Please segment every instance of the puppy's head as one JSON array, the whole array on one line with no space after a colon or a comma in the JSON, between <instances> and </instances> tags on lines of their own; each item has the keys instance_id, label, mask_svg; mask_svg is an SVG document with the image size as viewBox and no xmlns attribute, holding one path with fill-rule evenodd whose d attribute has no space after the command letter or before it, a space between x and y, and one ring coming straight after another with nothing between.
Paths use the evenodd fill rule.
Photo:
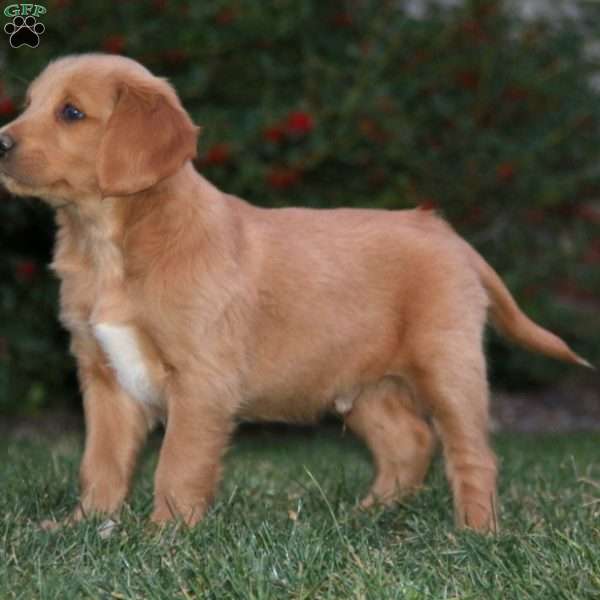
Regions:
<instances>
[{"instance_id":1,"label":"puppy's head","mask_svg":"<svg viewBox=\"0 0 600 600\"><path fill-rule=\"evenodd\" d=\"M188 117L171 86L165 81L154 76L142 66L130 59L106 55L82 55L64 58L50 64L30 86L27 94L25 110L17 119L0 129L0 181L14 194L41 197L52 204L77 203L112 196L130 195L147 189L174 173L196 154L197 129Z\"/></svg>"}]
</instances>

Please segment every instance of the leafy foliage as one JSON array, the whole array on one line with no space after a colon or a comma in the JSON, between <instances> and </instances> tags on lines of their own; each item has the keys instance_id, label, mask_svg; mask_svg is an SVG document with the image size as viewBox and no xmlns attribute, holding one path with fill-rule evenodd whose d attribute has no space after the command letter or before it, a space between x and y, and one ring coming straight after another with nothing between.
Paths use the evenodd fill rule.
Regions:
<instances>
[{"instance_id":1,"label":"leafy foliage","mask_svg":"<svg viewBox=\"0 0 600 600\"><path fill-rule=\"evenodd\" d=\"M221 187L263 206L297 205L319 207L349 206L399 208L423 205L435 207L495 265L525 310L532 316L567 339L582 354L598 362L600 247L591 230L599 223L600 96L588 83L598 67L586 51L586 12L578 22L547 23L520 20L497 0L466 1L459 8L443 9L432 3L423 19L412 18L401 1L349 0L345 2L221 0L205 2L114 2L54 0L43 19L47 29L38 48L0 49L0 122L12 119L27 84L52 58L71 52L96 51L119 52L140 60L153 71L171 79L195 120L203 126L197 167ZM46 209L4 198L0 207L0 232L4 247L0 293L0 408L33 409L53 399L73 370L55 316L56 283L41 268L50 255L51 216ZM506 386L550 382L568 372L547 359L530 357L491 338L490 349L495 380ZM600 20L589 19L596 32ZM588 3L581 10L599 10Z\"/></svg>"}]
</instances>

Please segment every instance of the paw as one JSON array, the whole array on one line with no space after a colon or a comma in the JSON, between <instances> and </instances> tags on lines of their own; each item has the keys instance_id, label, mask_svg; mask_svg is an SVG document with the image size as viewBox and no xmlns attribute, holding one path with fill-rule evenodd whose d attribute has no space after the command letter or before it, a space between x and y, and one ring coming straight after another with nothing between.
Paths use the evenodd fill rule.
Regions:
<instances>
[{"instance_id":1,"label":"paw","mask_svg":"<svg viewBox=\"0 0 600 600\"><path fill-rule=\"evenodd\" d=\"M63 520L47 519L40 522L39 526L43 531L54 532L66 527L70 527L84 520L80 513L77 511ZM97 532L100 538L107 539L113 535L116 532L119 525L118 521L111 518L108 518L97 527Z\"/></svg>"},{"instance_id":2,"label":"paw","mask_svg":"<svg viewBox=\"0 0 600 600\"><path fill-rule=\"evenodd\" d=\"M193 527L201 521L205 514L207 506L205 502L200 502L194 505L190 503L189 505L181 504L177 505L173 502L157 502L150 518L151 523L160 528L164 527L167 523L181 523L189 527Z\"/></svg>"},{"instance_id":3,"label":"paw","mask_svg":"<svg viewBox=\"0 0 600 600\"><path fill-rule=\"evenodd\" d=\"M498 534L499 530L498 518L496 511L496 505L493 500L489 505L471 502L465 505L460 513L457 514L456 519L457 526L462 529L470 529L482 533Z\"/></svg>"},{"instance_id":4,"label":"paw","mask_svg":"<svg viewBox=\"0 0 600 600\"><path fill-rule=\"evenodd\" d=\"M400 495L392 493L382 495L371 492L361 501L359 505L360 509L365 510L370 509L374 507L387 507L391 506L396 503L400 499Z\"/></svg>"},{"instance_id":5,"label":"paw","mask_svg":"<svg viewBox=\"0 0 600 600\"><path fill-rule=\"evenodd\" d=\"M38 524L40 528L45 531L56 531L62 528L72 526L83 520L85 516L81 508L78 507L68 516L63 519L45 519Z\"/></svg>"},{"instance_id":6,"label":"paw","mask_svg":"<svg viewBox=\"0 0 600 600\"><path fill-rule=\"evenodd\" d=\"M421 490L421 484L414 484L410 485L405 482L401 482L396 479L381 478L377 480L365 498L360 502L360 509L367 509L376 505L388 507L393 505L405 498Z\"/></svg>"},{"instance_id":7,"label":"paw","mask_svg":"<svg viewBox=\"0 0 600 600\"><path fill-rule=\"evenodd\" d=\"M363 498L359 504L359 508L362 510L367 510L371 508L377 504L377 500L374 494L370 493L364 498Z\"/></svg>"},{"instance_id":8,"label":"paw","mask_svg":"<svg viewBox=\"0 0 600 600\"><path fill-rule=\"evenodd\" d=\"M47 519L40 522L39 525L40 528L45 531L49 531L49 532L58 530L62 526L62 522L54 519Z\"/></svg>"},{"instance_id":9,"label":"paw","mask_svg":"<svg viewBox=\"0 0 600 600\"><path fill-rule=\"evenodd\" d=\"M10 36L9 40L11 47L16 48L25 45L35 49L39 44L40 40L39 36L44 33L45 27L42 23L38 22L34 16L30 15L25 18L21 16L15 16L12 21L4 25L4 32Z\"/></svg>"}]
</instances>

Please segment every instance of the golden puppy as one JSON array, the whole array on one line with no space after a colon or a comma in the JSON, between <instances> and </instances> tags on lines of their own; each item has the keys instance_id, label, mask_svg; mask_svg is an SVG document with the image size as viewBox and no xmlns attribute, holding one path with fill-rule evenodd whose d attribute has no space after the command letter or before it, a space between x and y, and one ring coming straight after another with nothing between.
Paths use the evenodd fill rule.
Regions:
<instances>
[{"instance_id":1,"label":"golden puppy","mask_svg":"<svg viewBox=\"0 0 600 600\"><path fill-rule=\"evenodd\" d=\"M488 311L499 329L524 346L560 359L587 365L562 340L528 320L492 268L442 220L429 211L258 209L215 188L192 167L198 132L170 86L130 59L112 56L86 55L63 58L51 64L30 86L24 113L0 131L0 180L13 194L39 196L55 208L58 231L53 267L61 280L61 319L70 332L84 399L87 435L81 470L81 501L73 519L92 513L116 514L126 497L137 455L149 430L161 419L167 424L155 481L154 523L180 518L193 525L201 518L215 493L223 452L237 421L247 419L311 422L329 411L342 414L348 426L369 444L378 472L364 504L390 500L421 485L433 450L432 422L442 441L458 525L487 531L495 528L496 461L488 443L488 389L481 337Z\"/></svg>"}]
</instances>

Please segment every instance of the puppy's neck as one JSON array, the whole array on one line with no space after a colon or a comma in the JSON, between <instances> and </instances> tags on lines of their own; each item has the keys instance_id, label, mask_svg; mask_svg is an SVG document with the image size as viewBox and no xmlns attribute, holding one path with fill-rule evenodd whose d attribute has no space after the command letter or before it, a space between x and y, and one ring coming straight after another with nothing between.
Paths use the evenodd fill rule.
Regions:
<instances>
[{"instance_id":1,"label":"puppy's neck","mask_svg":"<svg viewBox=\"0 0 600 600\"><path fill-rule=\"evenodd\" d=\"M223 193L195 170L191 162L187 162L177 172L145 190L125 196L111 196L103 197L97 195L76 203L67 203L60 206L56 213L58 227L76 228L80 234L87 234L94 237L99 228L105 230L105 235L117 237L139 221L153 215L161 214L171 220L176 216L190 218L189 209L196 209L192 212L200 211L205 219L210 220L210 216L222 201Z\"/></svg>"},{"instance_id":2,"label":"puppy's neck","mask_svg":"<svg viewBox=\"0 0 600 600\"><path fill-rule=\"evenodd\" d=\"M143 272L158 260L163 259L170 251L197 248L200 243L214 249L227 244L224 225L228 220L225 215L228 209L222 193L194 169L192 163L188 162L178 171L147 190L129 196L100 198L76 205L70 205L57 212L58 235L54 266L66 263L62 258L76 253L88 264L116 279L122 278L126 271Z\"/></svg>"},{"instance_id":3,"label":"puppy's neck","mask_svg":"<svg viewBox=\"0 0 600 600\"><path fill-rule=\"evenodd\" d=\"M135 228L149 226L160 227L165 239L180 238L186 231L195 230L197 236L203 230L207 235L219 227L220 218L226 208L223 202L223 193L195 170L191 162L187 162L183 167L174 174L164 179L153 187L133 196L115 199L112 204L115 218L121 222L124 231L130 238Z\"/></svg>"},{"instance_id":4,"label":"puppy's neck","mask_svg":"<svg viewBox=\"0 0 600 600\"><path fill-rule=\"evenodd\" d=\"M197 202L209 205L219 200L222 196L222 192L200 174L195 169L191 161L188 161L175 173L148 189L134 196L140 200L144 199L151 200L155 199L180 202L191 197Z\"/></svg>"}]
</instances>

